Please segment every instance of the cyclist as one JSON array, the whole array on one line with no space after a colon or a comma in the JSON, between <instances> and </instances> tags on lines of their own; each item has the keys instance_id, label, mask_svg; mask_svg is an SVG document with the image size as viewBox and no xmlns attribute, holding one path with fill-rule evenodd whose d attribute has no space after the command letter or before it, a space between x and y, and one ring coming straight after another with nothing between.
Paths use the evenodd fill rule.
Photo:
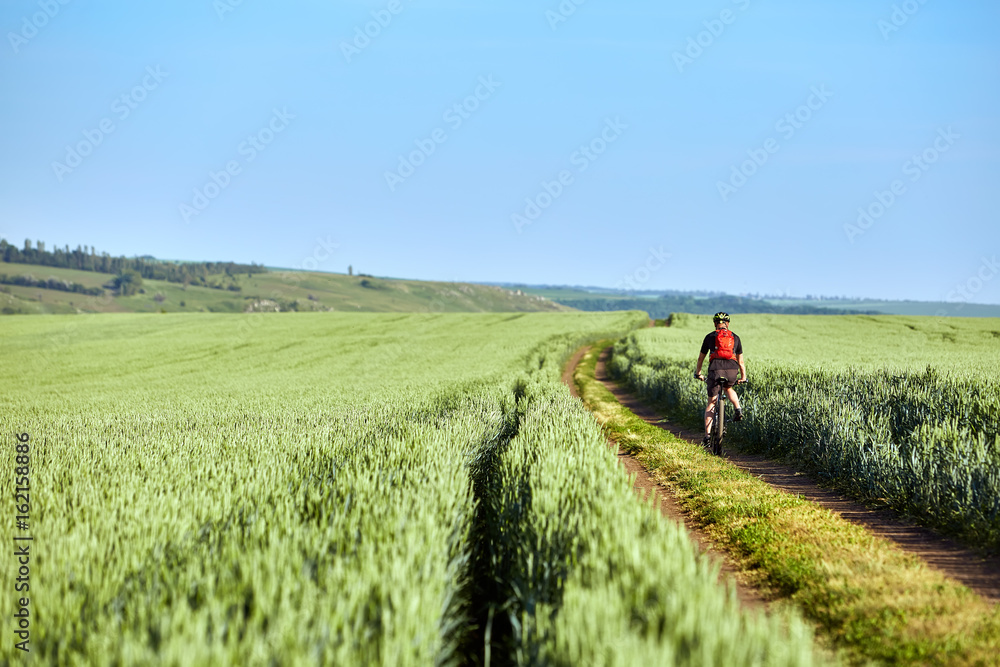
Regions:
<instances>
[{"instance_id":1,"label":"cyclist","mask_svg":"<svg viewBox=\"0 0 1000 667\"><path fill-rule=\"evenodd\" d=\"M734 421L740 421L743 417L738 397L732 387L736 384L746 381L747 375L740 338L729 330L730 316L724 312L718 312L712 317L716 329L704 338L694 374L695 378L704 380L701 371L705 355L711 353L707 379L708 403L705 413L705 436L702 444L708 445L710 438L709 433L715 409L715 399L722 387L716 383L718 378L725 377L727 396L735 408Z\"/></svg>"}]
</instances>

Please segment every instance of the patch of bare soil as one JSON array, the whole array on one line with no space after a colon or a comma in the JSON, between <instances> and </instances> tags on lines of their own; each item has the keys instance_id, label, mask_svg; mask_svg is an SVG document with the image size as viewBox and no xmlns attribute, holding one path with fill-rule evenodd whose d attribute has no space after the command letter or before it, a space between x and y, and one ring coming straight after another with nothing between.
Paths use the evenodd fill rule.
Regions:
<instances>
[{"instance_id":1,"label":"patch of bare soil","mask_svg":"<svg viewBox=\"0 0 1000 667\"><path fill-rule=\"evenodd\" d=\"M574 397L581 398L574 380L574 373L582 358L589 348L589 346L584 346L577 350L570 358L567 362L563 370L561 377L562 383L568 386L571 392Z\"/></svg>"},{"instance_id":2,"label":"patch of bare soil","mask_svg":"<svg viewBox=\"0 0 1000 667\"><path fill-rule=\"evenodd\" d=\"M889 509L873 509L820 485L806 474L796 471L793 467L758 456L738 453L724 447L724 456L738 467L775 487L794 494L798 494L840 515L849 521L865 527L874 534L893 541L905 552L921 558L927 565L938 570L992 601L1000 601L1000 557L984 557L961 545L926 528L913 524ZM607 375L605 363L611 348L603 350L596 369L596 377L622 404L644 420L689 441L701 443L702 435L666 422L659 414ZM632 458L634 464L642 466Z\"/></svg>"}]
</instances>

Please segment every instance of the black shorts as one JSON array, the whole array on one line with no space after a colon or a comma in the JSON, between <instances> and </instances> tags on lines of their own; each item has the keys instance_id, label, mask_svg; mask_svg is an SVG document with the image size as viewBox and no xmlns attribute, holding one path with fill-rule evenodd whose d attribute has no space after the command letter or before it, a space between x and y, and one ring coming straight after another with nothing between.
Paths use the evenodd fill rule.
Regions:
<instances>
[{"instance_id":1,"label":"black shorts","mask_svg":"<svg viewBox=\"0 0 1000 667\"><path fill-rule=\"evenodd\" d=\"M710 368L707 374L707 389L709 398L714 398L721 391L721 387L716 382L718 378L725 378L727 388L736 384L739 377L739 365L732 367Z\"/></svg>"}]
</instances>

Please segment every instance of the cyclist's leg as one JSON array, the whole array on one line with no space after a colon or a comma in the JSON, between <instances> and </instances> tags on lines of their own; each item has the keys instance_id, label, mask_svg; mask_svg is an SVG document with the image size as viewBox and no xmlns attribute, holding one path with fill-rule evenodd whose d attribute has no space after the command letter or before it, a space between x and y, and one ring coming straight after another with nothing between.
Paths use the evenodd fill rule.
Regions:
<instances>
[{"instance_id":1,"label":"cyclist's leg","mask_svg":"<svg viewBox=\"0 0 1000 667\"><path fill-rule=\"evenodd\" d=\"M735 410L741 410L741 408L738 395L736 393L733 386L731 385L726 387L726 394L728 398L732 404Z\"/></svg>"},{"instance_id":2,"label":"cyclist's leg","mask_svg":"<svg viewBox=\"0 0 1000 667\"><path fill-rule=\"evenodd\" d=\"M739 372L738 368L727 368L720 371L720 376L724 377L726 381L725 390L726 396L731 402L736 412L738 420L741 413L741 407L738 395L736 393L734 388L739 378Z\"/></svg>"},{"instance_id":3,"label":"cyclist's leg","mask_svg":"<svg viewBox=\"0 0 1000 667\"><path fill-rule=\"evenodd\" d=\"M711 433L712 424L715 413L716 398L721 389L715 382L716 376L715 371L710 369L708 373L706 385L708 394L708 401L704 417L705 419L705 436L708 437Z\"/></svg>"}]
</instances>

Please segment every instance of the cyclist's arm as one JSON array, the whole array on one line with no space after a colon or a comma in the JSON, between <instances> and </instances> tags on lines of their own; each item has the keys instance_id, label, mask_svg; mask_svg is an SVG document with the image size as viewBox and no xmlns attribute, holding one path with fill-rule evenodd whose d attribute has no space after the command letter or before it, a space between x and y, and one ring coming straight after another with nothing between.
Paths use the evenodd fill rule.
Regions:
<instances>
[{"instance_id":1,"label":"cyclist's arm","mask_svg":"<svg viewBox=\"0 0 1000 667\"><path fill-rule=\"evenodd\" d=\"M747 373L744 361L743 353L737 354L736 360L739 366L740 372L740 377L744 382L747 377Z\"/></svg>"},{"instance_id":2,"label":"cyclist's arm","mask_svg":"<svg viewBox=\"0 0 1000 667\"><path fill-rule=\"evenodd\" d=\"M695 374L700 376L702 367L706 354L704 353L700 353L697 360Z\"/></svg>"}]
</instances>

